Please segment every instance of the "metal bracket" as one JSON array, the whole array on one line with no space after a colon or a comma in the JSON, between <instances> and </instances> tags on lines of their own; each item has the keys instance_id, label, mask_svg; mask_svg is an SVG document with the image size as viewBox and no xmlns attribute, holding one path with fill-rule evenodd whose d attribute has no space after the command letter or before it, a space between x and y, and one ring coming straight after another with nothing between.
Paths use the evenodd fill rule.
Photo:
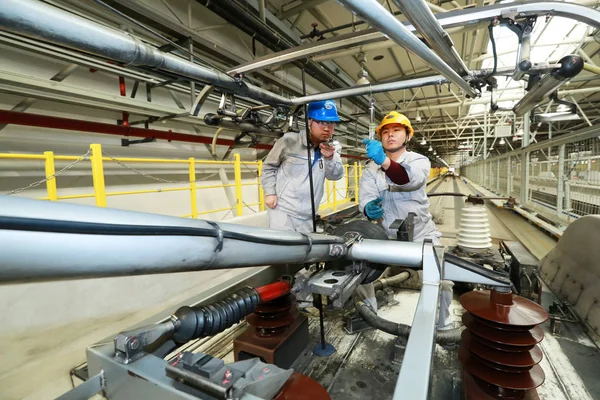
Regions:
<instances>
[{"instance_id":1,"label":"metal bracket","mask_svg":"<svg viewBox=\"0 0 600 400\"><path fill-rule=\"evenodd\" d=\"M114 343L115 353L114 357L116 361L125 364L131 363L138 359L148 352L158 347L172 335L175 330L175 324L171 321L158 324L145 326L129 331L119 333L114 339Z\"/></svg>"},{"instance_id":2,"label":"metal bracket","mask_svg":"<svg viewBox=\"0 0 600 400\"><path fill-rule=\"evenodd\" d=\"M359 272L355 274L351 265L347 271L332 270L322 271L309 278L307 285L311 293L328 296L333 302L332 304L334 308L342 308L346 302L353 294L355 290L364 279L369 271L364 268Z\"/></svg>"},{"instance_id":3,"label":"metal bracket","mask_svg":"<svg viewBox=\"0 0 600 400\"><path fill-rule=\"evenodd\" d=\"M105 389L105 381L104 370L101 370L98 374L91 377L84 382L79 385L68 392L56 398L56 400L87 400L101 391Z\"/></svg>"},{"instance_id":4,"label":"metal bracket","mask_svg":"<svg viewBox=\"0 0 600 400\"><path fill-rule=\"evenodd\" d=\"M509 275L506 273L490 270L482 267L477 264L467 261L450 253L446 253L444 260L444 267L442 275L442 279L454 281L473 283L488 285L492 285L496 287L511 287L511 283Z\"/></svg>"}]
</instances>

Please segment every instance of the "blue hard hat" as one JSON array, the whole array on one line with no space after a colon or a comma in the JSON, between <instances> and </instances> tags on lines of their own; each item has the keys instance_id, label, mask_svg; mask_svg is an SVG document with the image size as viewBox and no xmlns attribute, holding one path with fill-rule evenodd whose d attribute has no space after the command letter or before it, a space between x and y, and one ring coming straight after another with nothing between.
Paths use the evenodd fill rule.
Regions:
<instances>
[{"instance_id":1,"label":"blue hard hat","mask_svg":"<svg viewBox=\"0 0 600 400\"><path fill-rule=\"evenodd\" d=\"M319 101L313 102L308 104L308 118L318 121L333 122L339 122L340 120L337 111L336 103L332 100L326 100L324 101Z\"/></svg>"}]
</instances>

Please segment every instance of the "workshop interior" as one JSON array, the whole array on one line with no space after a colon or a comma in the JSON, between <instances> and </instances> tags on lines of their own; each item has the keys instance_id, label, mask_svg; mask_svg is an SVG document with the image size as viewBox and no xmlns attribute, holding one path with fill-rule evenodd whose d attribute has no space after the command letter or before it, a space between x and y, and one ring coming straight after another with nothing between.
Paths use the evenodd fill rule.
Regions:
<instances>
[{"instance_id":1,"label":"workshop interior","mask_svg":"<svg viewBox=\"0 0 600 400\"><path fill-rule=\"evenodd\" d=\"M0 399L156 399L325 400L329 399L568 400L600 399L600 90L600 5L599 1L407 0L1 0L0 5L0 355ZM283 230L275 221L291 212Z\"/></svg>"}]
</instances>

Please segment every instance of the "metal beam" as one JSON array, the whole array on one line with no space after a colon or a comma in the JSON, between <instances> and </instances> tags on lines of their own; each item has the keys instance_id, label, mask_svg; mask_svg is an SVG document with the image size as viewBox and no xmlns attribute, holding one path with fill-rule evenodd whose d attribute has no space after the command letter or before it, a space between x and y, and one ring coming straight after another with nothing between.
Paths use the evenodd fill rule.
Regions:
<instances>
[{"instance_id":1,"label":"metal beam","mask_svg":"<svg viewBox=\"0 0 600 400\"><path fill-rule=\"evenodd\" d=\"M302 1L301 4L289 8L284 10L283 7L281 12L275 15L278 17L283 20L283 19L287 19L305 10L316 7L323 3L324 3L330 0L308 0L306 1Z\"/></svg>"},{"instance_id":2,"label":"metal beam","mask_svg":"<svg viewBox=\"0 0 600 400\"><path fill-rule=\"evenodd\" d=\"M460 57L449 34L444 30L424 0L415 0L408 2L407 1L395 0L396 5L413 25L430 46L444 62L448 64L455 72L462 76L469 74L468 68Z\"/></svg>"},{"instance_id":3,"label":"metal beam","mask_svg":"<svg viewBox=\"0 0 600 400\"><path fill-rule=\"evenodd\" d=\"M225 91L257 99L266 103L277 104L289 104L289 99L269 92L250 84L245 83L241 84L234 78L180 58L171 54L161 52L155 48L144 43L123 32L112 29L37 1L27 0L5 0L0 10L0 25L1 29L43 41L47 41L73 49L129 65L145 66L158 69L204 83L209 83Z\"/></svg>"},{"instance_id":4,"label":"metal beam","mask_svg":"<svg viewBox=\"0 0 600 400\"><path fill-rule=\"evenodd\" d=\"M468 95L472 97L477 97L477 92L449 66L438 56L433 52L390 13L381 5L375 0L340 0L340 2L346 5L353 11L360 15L373 26L377 28L388 36L401 46L412 52L420 57L434 69L442 74L450 81L458 86Z\"/></svg>"},{"instance_id":5,"label":"metal beam","mask_svg":"<svg viewBox=\"0 0 600 400\"><path fill-rule=\"evenodd\" d=\"M577 4L558 2L536 1L516 2L508 4L499 4L435 14L436 18L444 29L475 26L480 23L488 23L493 18L508 15L514 18L521 18L531 16L557 15L583 22L595 28L600 28L600 12ZM277 52L253 61L260 63L260 67L256 67L250 62L240 65L231 71L246 72L266 67L290 62L324 53L330 53L350 47L364 44L387 41L386 37L380 32L375 29L368 29L357 33L353 33L327 39L314 43L303 45L281 52ZM417 32L413 25L405 21L404 27L411 32ZM478 57L472 61L479 61L483 58ZM352 54L357 54L353 49ZM315 61L324 61L319 59Z\"/></svg>"}]
</instances>

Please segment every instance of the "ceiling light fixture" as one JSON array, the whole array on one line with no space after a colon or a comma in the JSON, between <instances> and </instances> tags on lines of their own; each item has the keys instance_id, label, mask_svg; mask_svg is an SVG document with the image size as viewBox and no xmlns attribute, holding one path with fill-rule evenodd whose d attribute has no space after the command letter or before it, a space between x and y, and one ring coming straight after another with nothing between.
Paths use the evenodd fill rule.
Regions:
<instances>
[{"instance_id":1,"label":"ceiling light fixture","mask_svg":"<svg viewBox=\"0 0 600 400\"><path fill-rule=\"evenodd\" d=\"M357 60L360 64L361 65L361 69L357 75L358 78L357 83L359 85L363 85L370 84L370 82L368 79L368 73L365 68L366 64L366 60L365 55L364 53L360 53L357 58Z\"/></svg>"},{"instance_id":2,"label":"ceiling light fixture","mask_svg":"<svg viewBox=\"0 0 600 400\"><path fill-rule=\"evenodd\" d=\"M427 143L425 137L423 137L422 142L421 140L420 145L425 146Z\"/></svg>"},{"instance_id":3,"label":"ceiling light fixture","mask_svg":"<svg viewBox=\"0 0 600 400\"><path fill-rule=\"evenodd\" d=\"M506 142L505 142L504 138L501 138L499 142L499 145L505 145Z\"/></svg>"},{"instance_id":4,"label":"ceiling light fixture","mask_svg":"<svg viewBox=\"0 0 600 400\"><path fill-rule=\"evenodd\" d=\"M430 144L428 151L431 152L433 151L433 149L431 145Z\"/></svg>"}]
</instances>

